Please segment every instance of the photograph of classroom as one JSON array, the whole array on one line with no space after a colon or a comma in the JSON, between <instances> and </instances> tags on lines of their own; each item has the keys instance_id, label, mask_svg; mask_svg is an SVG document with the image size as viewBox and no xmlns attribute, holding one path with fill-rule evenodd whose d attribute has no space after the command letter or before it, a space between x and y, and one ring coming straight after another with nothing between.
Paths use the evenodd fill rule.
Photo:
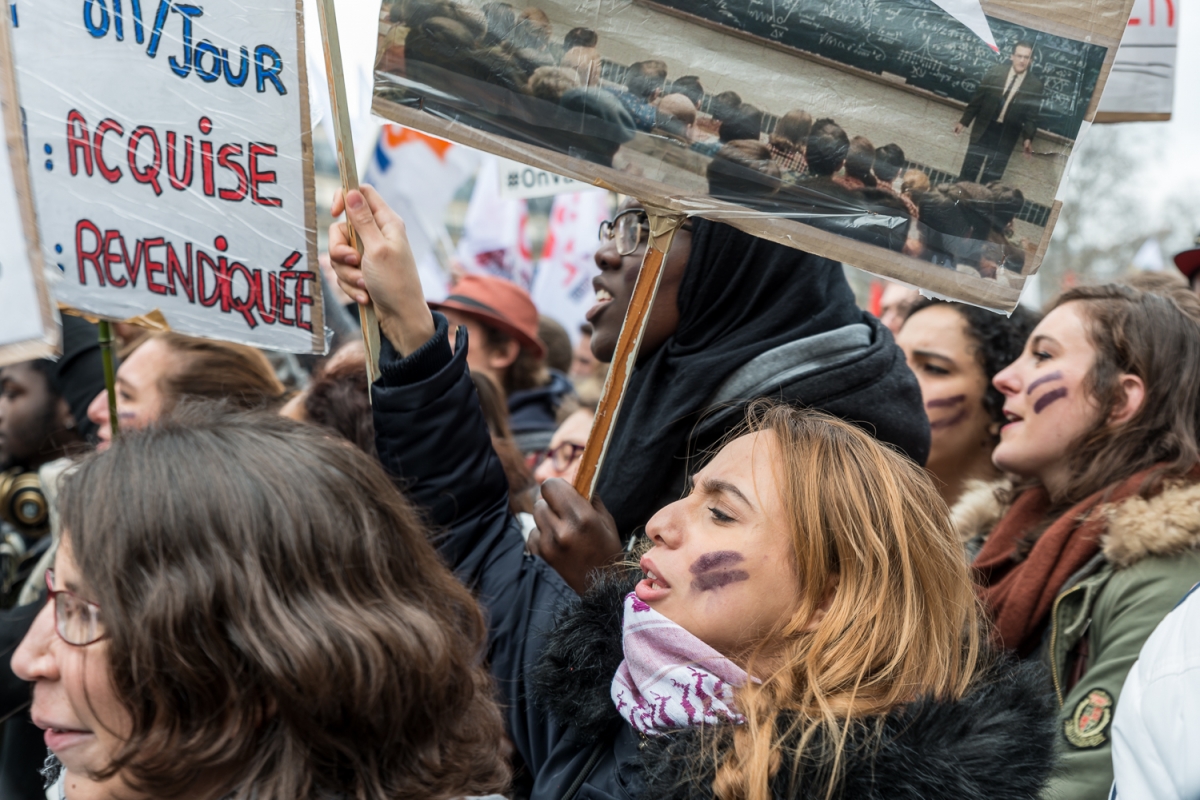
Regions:
<instances>
[{"instance_id":1,"label":"photograph of classroom","mask_svg":"<svg viewBox=\"0 0 1200 800\"><path fill-rule=\"evenodd\" d=\"M997 52L928 0L875 0L869 5L879 15L891 6L910 15L911 34L874 46L869 35L854 53L840 55L836 26L841 20L861 32L864 19L805 17L807 25L829 27L815 37L773 21L760 31L745 7L741 19L727 12L739 2L636 1L602 15L552 1L535 8L472 0L394 0L381 8L376 90L378 97L527 145L540 147L667 187L670 194L736 203L777 219L791 219L940 267L1018 287L1036 263L1073 142L1094 89L1105 49L992 20ZM950 54L964 58L970 44L971 72L929 61ZM876 62L884 66L877 74L862 67ZM802 0L777 4L795 11Z\"/></svg>"}]
</instances>

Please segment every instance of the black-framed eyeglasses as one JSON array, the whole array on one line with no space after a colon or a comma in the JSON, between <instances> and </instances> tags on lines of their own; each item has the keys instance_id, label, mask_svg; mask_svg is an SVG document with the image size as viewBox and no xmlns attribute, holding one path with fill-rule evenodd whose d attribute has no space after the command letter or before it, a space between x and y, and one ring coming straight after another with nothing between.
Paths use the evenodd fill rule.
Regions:
<instances>
[{"instance_id":1,"label":"black-framed eyeglasses","mask_svg":"<svg viewBox=\"0 0 1200 800\"><path fill-rule=\"evenodd\" d=\"M86 601L69 591L54 589L54 569L47 569L45 574L49 600L54 604L56 632L63 641L74 646L86 646L102 639L105 635L100 616L100 607L94 603Z\"/></svg>"},{"instance_id":2,"label":"black-framed eyeglasses","mask_svg":"<svg viewBox=\"0 0 1200 800\"><path fill-rule=\"evenodd\" d=\"M643 240L643 231L647 242L649 237L649 218L644 209L636 208L631 208L616 215L613 220L602 222L599 227L598 237L602 243L609 240L614 240L619 255L628 256L636 252Z\"/></svg>"},{"instance_id":3,"label":"black-framed eyeglasses","mask_svg":"<svg viewBox=\"0 0 1200 800\"><path fill-rule=\"evenodd\" d=\"M611 240L615 241L617 251L620 256L628 256L634 254L644 241L648 242L650 229L648 213L642 208L631 208L619 213L612 221L605 221L600 224L598 234L601 243ZM686 222L680 226L680 230L692 230L691 222Z\"/></svg>"},{"instance_id":4,"label":"black-framed eyeglasses","mask_svg":"<svg viewBox=\"0 0 1200 800\"><path fill-rule=\"evenodd\" d=\"M555 470L561 473L566 471L576 459L580 457L586 448L585 445L578 444L570 442L565 442L549 451L546 456L550 461Z\"/></svg>"}]
</instances>

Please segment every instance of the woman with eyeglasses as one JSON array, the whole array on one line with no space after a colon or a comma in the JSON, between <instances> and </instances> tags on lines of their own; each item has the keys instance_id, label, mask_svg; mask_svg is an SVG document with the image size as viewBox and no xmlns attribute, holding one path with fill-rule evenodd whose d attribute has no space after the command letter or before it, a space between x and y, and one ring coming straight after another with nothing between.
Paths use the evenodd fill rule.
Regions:
<instances>
[{"instance_id":1,"label":"woman with eyeglasses","mask_svg":"<svg viewBox=\"0 0 1200 800\"><path fill-rule=\"evenodd\" d=\"M633 374L598 482L597 502L590 504L563 482L546 481L535 514L542 541L556 546L542 552L565 575L585 573L615 554L657 511L683 493L686 473L703 465L705 454L743 417L748 403L762 397L824 410L855 423L923 465L929 450L930 434L918 384L891 336L873 317L859 309L839 263L761 239L725 225L694 217L678 232L668 256ZM593 280L597 302L586 315L593 327L592 350L599 361L611 361L647 245L649 227L646 212L633 200L600 229L601 246L594 257L601 273Z\"/></svg>"},{"instance_id":2,"label":"woman with eyeglasses","mask_svg":"<svg viewBox=\"0 0 1200 800\"><path fill-rule=\"evenodd\" d=\"M371 457L319 430L275 416L212 416L194 412L192 416L120 436L106 452L86 459L62 488L63 538L46 584L51 596L13 657L14 672L33 684L32 720L45 731L54 800L306 800L450 799L502 790L508 782L501 717L482 657L487 627L476 602L440 561L417 514Z\"/></svg>"}]
</instances>

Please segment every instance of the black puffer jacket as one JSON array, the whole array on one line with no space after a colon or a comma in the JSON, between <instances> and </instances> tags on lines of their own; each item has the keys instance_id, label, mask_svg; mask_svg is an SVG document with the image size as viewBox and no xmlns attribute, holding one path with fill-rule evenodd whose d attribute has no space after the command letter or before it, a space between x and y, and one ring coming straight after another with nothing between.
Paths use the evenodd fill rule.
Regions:
<instances>
[{"instance_id":1,"label":"black puffer jacket","mask_svg":"<svg viewBox=\"0 0 1200 800\"><path fill-rule=\"evenodd\" d=\"M506 711L507 731L532 780L532 800L559 800L575 788L574 798L619 799L711 796L711 776L694 730L644 740L618 716L608 696L611 680L621 659L621 599L628 590L630 576L612 575L581 601L543 560L526 554L519 527L507 512L507 483L490 441L466 367L464 346L451 356L445 319L438 315L436 337L403 361L384 343L380 380L373 387L375 425L379 457L442 534L436 543L448 563L476 594L489 616L489 659ZM883 746L871 757L851 755L844 780L845 796L861 800L873 798L999 800L1036 797L1051 768L1053 730L1044 677L1021 670L999 669L959 703L919 702L885 720ZM778 785L777 796L791 800L824 797L824 784L818 780L800 785Z\"/></svg>"}]
</instances>

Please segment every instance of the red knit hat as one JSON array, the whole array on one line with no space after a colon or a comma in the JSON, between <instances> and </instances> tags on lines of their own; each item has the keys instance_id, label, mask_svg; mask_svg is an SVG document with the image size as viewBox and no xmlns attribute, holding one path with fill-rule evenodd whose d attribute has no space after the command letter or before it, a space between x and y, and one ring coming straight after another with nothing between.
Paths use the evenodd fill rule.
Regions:
<instances>
[{"instance_id":1,"label":"red knit hat","mask_svg":"<svg viewBox=\"0 0 1200 800\"><path fill-rule=\"evenodd\" d=\"M428 305L435 310L450 309L476 317L487 324L513 337L524 348L530 351L536 358L544 358L547 349L538 337L538 312L528 293L511 282L493 276L469 275L455 284L449 297L440 302L429 301Z\"/></svg>"},{"instance_id":2,"label":"red knit hat","mask_svg":"<svg viewBox=\"0 0 1200 800\"><path fill-rule=\"evenodd\" d=\"M1183 275L1191 281L1196 272L1200 269L1200 236L1197 236L1195 243L1196 246L1191 249L1180 252L1174 256L1174 262Z\"/></svg>"}]
</instances>

